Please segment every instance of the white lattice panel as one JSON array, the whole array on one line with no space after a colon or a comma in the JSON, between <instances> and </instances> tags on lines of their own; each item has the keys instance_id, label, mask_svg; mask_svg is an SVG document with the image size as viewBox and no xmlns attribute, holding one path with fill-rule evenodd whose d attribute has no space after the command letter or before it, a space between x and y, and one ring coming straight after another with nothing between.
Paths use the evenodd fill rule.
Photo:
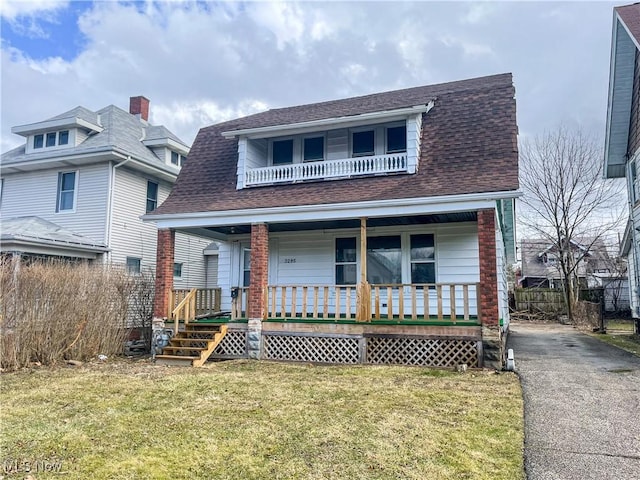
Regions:
<instances>
[{"instance_id":1,"label":"white lattice panel","mask_svg":"<svg viewBox=\"0 0 640 480\"><path fill-rule=\"evenodd\" d=\"M247 352L246 331L228 330L224 338L214 351L211 357L218 358L245 358L248 356Z\"/></svg>"},{"instance_id":2,"label":"white lattice panel","mask_svg":"<svg viewBox=\"0 0 640 480\"><path fill-rule=\"evenodd\" d=\"M273 360L303 361L323 363L354 364L359 363L358 340L354 338L323 337L278 335L263 335L263 358Z\"/></svg>"},{"instance_id":3,"label":"white lattice panel","mask_svg":"<svg viewBox=\"0 0 640 480\"><path fill-rule=\"evenodd\" d=\"M476 341L471 340L441 339L430 339L415 337L368 337L367 342L367 363L378 364L392 364L452 367L461 364L466 364L470 367L476 367L478 363L478 353Z\"/></svg>"}]
</instances>

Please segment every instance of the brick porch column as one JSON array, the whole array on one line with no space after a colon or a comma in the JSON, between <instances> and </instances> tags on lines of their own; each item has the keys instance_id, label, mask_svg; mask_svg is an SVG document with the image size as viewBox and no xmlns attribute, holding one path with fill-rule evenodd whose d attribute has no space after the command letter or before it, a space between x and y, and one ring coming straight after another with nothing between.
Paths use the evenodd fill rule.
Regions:
<instances>
[{"instance_id":1,"label":"brick porch column","mask_svg":"<svg viewBox=\"0 0 640 480\"><path fill-rule=\"evenodd\" d=\"M161 319L166 319L169 306L169 295L173 288L173 273L174 257L175 231L171 229L159 229L157 233L157 253L155 283L155 290L153 314L154 322Z\"/></svg>"},{"instance_id":2,"label":"brick porch column","mask_svg":"<svg viewBox=\"0 0 640 480\"><path fill-rule=\"evenodd\" d=\"M268 225L264 223L256 223L251 225L251 259L248 316L249 358L259 359L261 355L261 334L262 320L266 312L267 305L265 303L265 292L268 282L268 273L269 243Z\"/></svg>"},{"instance_id":3,"label":"brick porch column","mask_svg":"<svg viewBox=\"0 0 640 480\"><path fill-rule=\"evenodd\" d=\"M498 369L502 368L503 350L501 330L499 323L498 294L495 211L491 209L477 211L477 218L479 253L480 282L478 295L480 299L479 303L482 326L483 348L483 363L485 367Z\"/></svg>"}]
</instances>

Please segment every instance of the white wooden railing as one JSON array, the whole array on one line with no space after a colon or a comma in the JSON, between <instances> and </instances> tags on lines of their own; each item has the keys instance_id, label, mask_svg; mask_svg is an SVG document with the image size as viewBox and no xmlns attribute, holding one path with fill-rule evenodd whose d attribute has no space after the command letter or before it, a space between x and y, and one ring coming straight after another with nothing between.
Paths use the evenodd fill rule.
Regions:
<instances>
[{"instance_id":1,"label":"white wooden railing","mask_svg":"<svg viewBox=\"0 0 640 480\"><path fill-rule=\"evenodd\" d=\"M372 175L407 171L407 154L403 153L351 158L338 160L300 163L249 169L245 174L245 186L251 186L278 183L302 181L306 180L335 178L362 175Z\"/></svg>"}]
</instances>

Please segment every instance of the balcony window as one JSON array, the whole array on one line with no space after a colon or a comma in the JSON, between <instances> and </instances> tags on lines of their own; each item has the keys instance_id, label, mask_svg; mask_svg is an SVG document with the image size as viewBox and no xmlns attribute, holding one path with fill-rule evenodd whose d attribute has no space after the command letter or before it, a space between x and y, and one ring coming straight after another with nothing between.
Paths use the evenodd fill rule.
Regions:
<instances>
[{"instance_id":1,"label":"balcony window","mask_svg":"<svg viewBox=\"0 0 640 480\"><path fill-rule=\"evenodd\" d=\"M289 164L293 163L293 139L273 141L272 146L272 155L273 165L280 165Z\"/></svg>"},{"instance_id":2,"label":"balcony window","mask_svg":"<svg viewBox=\"0 0 640 480\"><path fill-rule=\"evenodd\" d=\"M352 149L353 157L364 156L371 156L375 154L375 135L374 130L367 130L369 131L355 132L352 135Z\"/></svg>"},{"instance_id":3,"label":"balcony window","mask_svg":"<svg viewBox=\"0 0 640 480\"><path fill-rule=\"evenodd\" d=\"M402 126L394 127L387 128L387 138L386 153L395 153L406 152L406 126Z\"/></svg>"},{"instance_id":4,"label":"balcony window","mask_svg":"<svg viewBox=\"0 0 640 480\"><path fill-rule=\"evenodd\" d=\"M303 162L320 161L324 160L324 136L319 137L305 138L303 144L304 142L303 151Z\"/></svg>"}]
</instances>

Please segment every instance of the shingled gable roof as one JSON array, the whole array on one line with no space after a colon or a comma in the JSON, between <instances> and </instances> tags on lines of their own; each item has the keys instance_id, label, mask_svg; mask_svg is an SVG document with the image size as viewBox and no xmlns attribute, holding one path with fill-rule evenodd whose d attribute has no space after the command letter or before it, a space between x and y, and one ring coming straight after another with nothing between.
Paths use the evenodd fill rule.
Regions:
<instances>
[{"instance_id":1,"label":"shingled gable roof","mask_svg":"<svg viewBox=\"0 0 640 480\"><path fill-rule=\"evenodd\" d=\"M629 32L635 39L635 43L640 46L640 3L635 3L630 5L615 7L615 10L622 21L625 25Z\"/></svg>"},{"instance_id":2,"label":"shingled gable roof","mask_svg":"<svg viewBox=\"0 0 640 480\"><path fill-rule=\"evenodd\" d=\"M270 207L326 204L490 192L513 191L518 189L517 129L514 90L511 73L319 103L271 110L201 129L193 145L188 158L170 195L164 203L150 215L178 215L196 212L209 212ZM304 122L328 118L389 110L428 103L435 99L435 106L423 118L421 153L418 173L410 175L393 175L236 189L237 139L225 139L220 133L234 130Z\"/></svg>"}]
</instances>

